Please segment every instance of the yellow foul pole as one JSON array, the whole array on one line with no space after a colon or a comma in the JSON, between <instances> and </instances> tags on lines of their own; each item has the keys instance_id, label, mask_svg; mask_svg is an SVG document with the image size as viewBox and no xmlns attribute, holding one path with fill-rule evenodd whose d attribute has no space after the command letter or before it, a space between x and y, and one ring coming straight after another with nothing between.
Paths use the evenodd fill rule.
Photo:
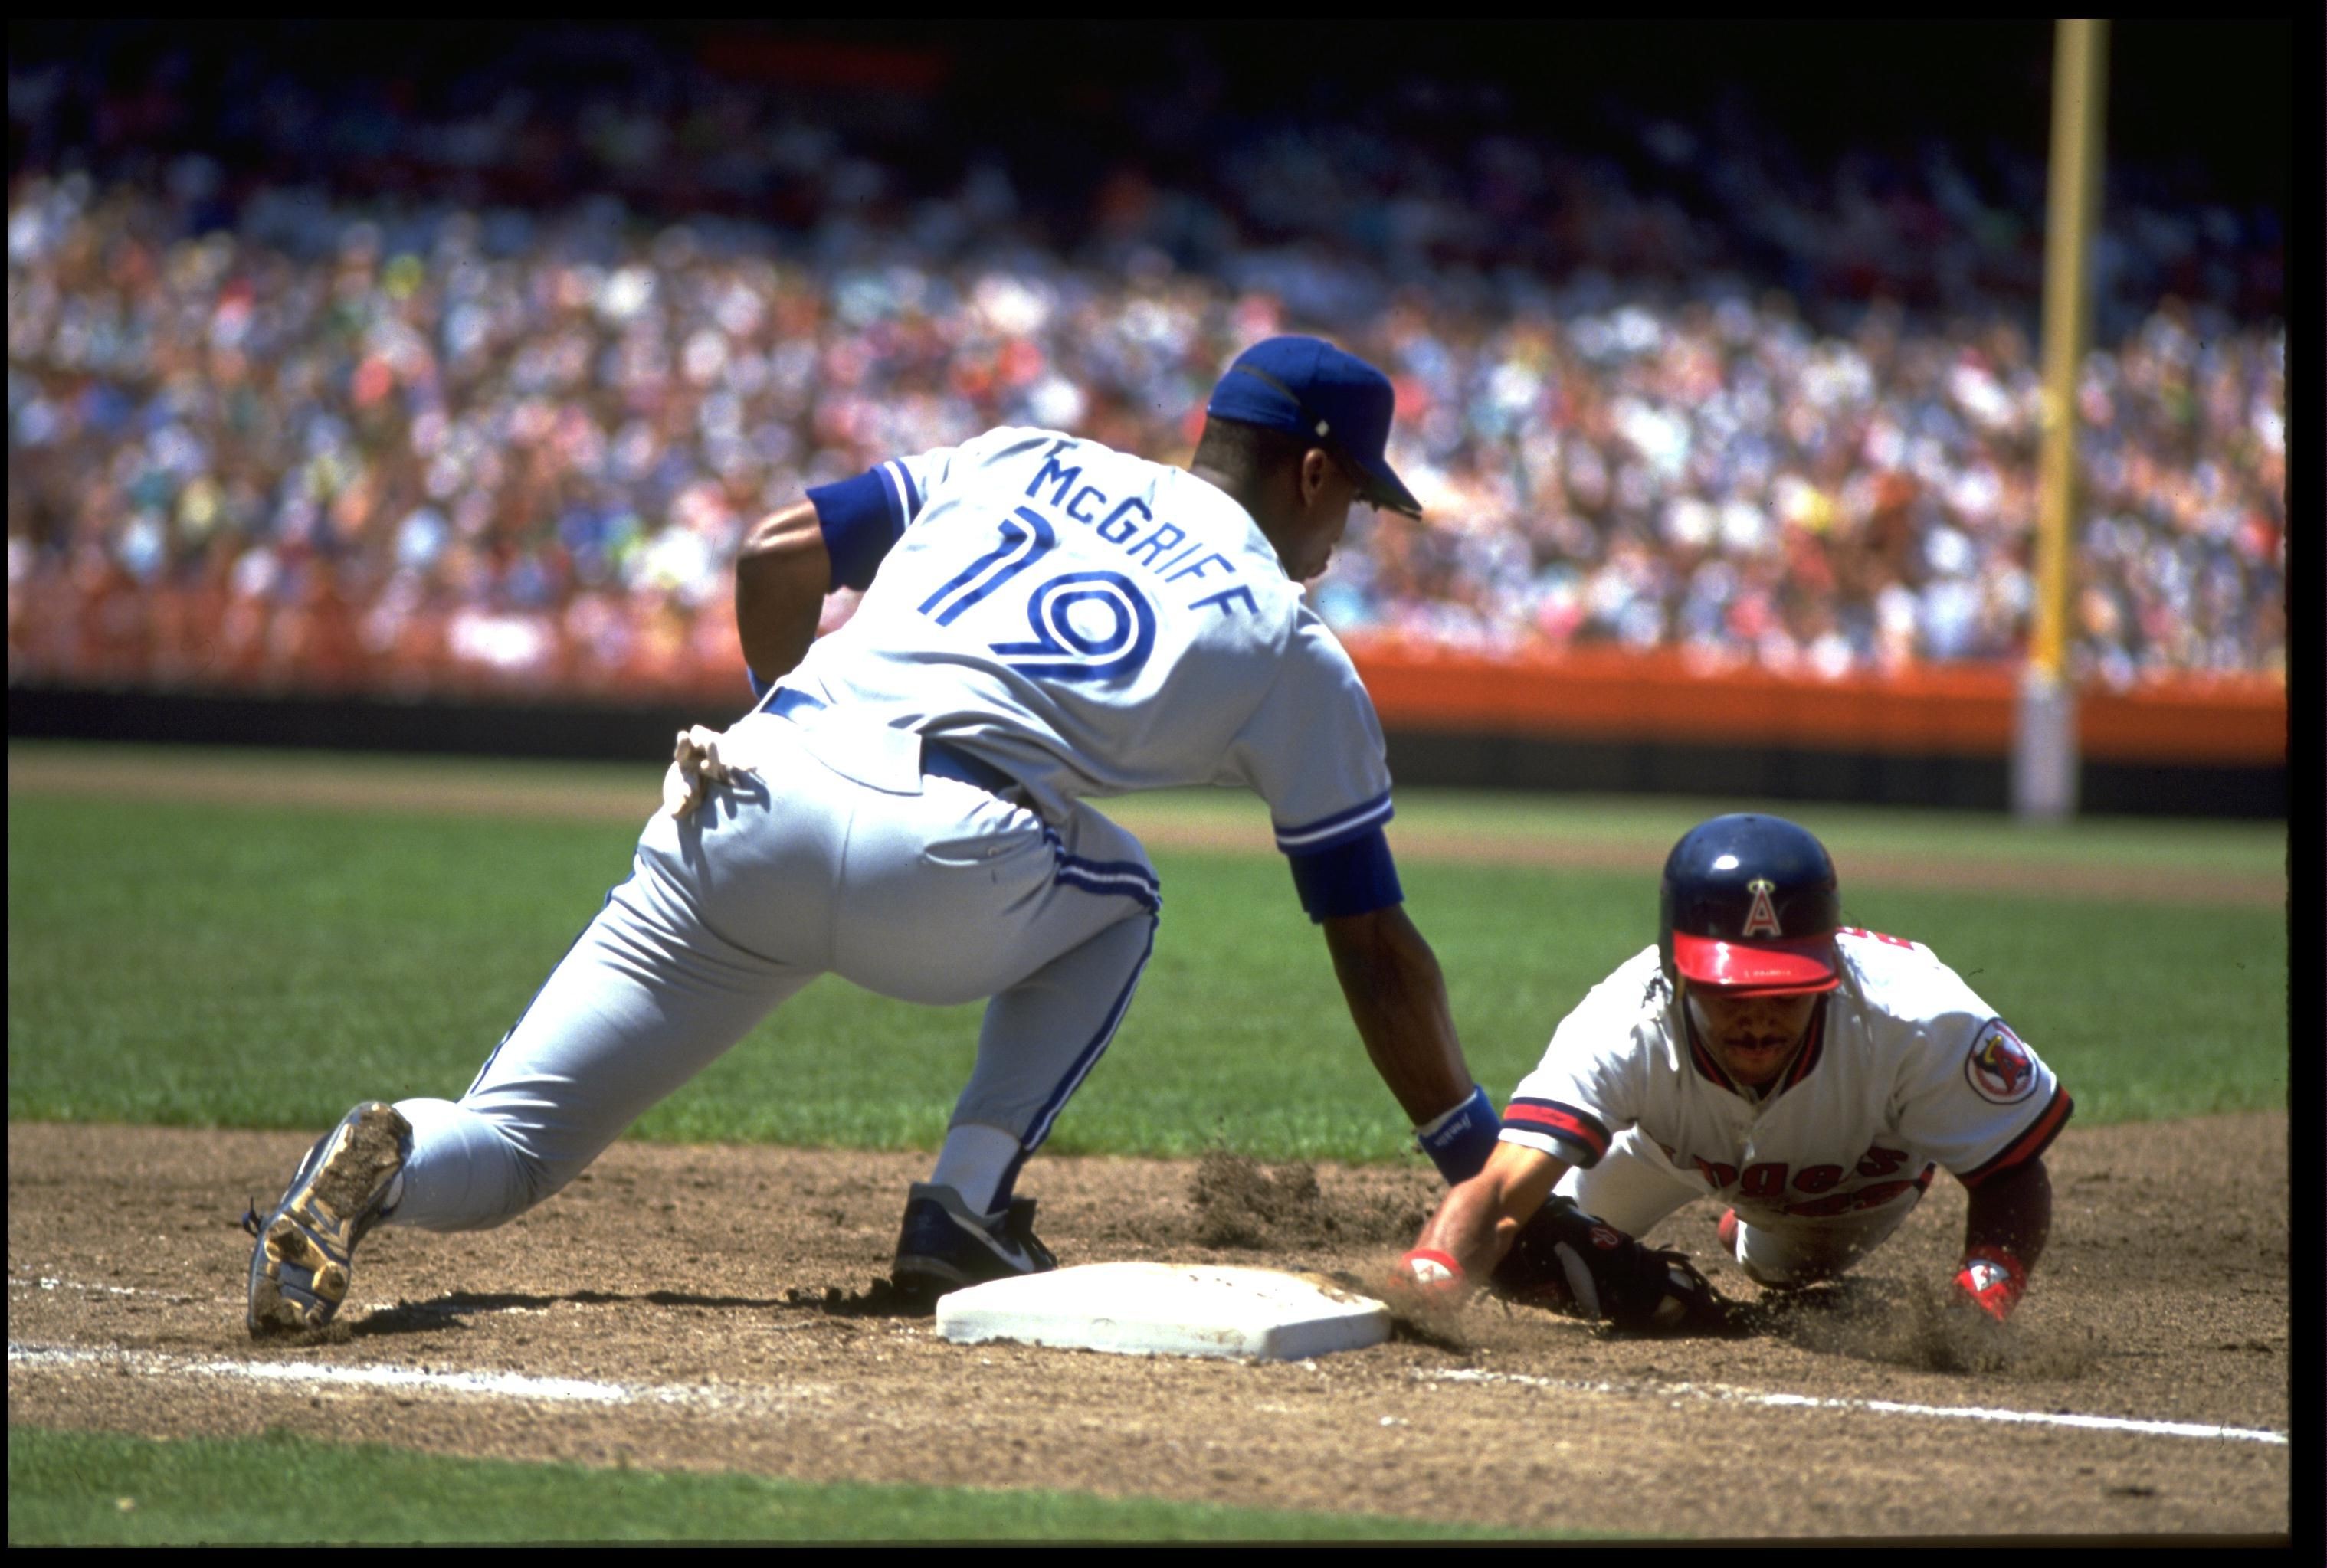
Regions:
<instances>
[{"instance_id":1,"label":"yellow foul pole","mask_svg":"<svg viewBox=\"0 0 2327 1568\"><path fill-rule=\"evenodd\" d=\"M2096 224L2106 96L2106 20L2062 19L2056 25L2042 330L2042 421L2033 635L2020 697L2013 783L2014 812L2024 818L2058 819L2074 813L2077 757L2073 695L2064 671L2072 524L2076 511L2077 381L2089 335L2091 236Z\"/></svg>"}]
</instances>

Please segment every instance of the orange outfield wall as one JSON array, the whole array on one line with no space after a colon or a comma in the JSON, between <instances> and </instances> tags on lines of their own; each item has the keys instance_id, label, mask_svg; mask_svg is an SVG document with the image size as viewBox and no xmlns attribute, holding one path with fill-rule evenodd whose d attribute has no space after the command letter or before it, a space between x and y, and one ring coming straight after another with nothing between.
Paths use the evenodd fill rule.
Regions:
<instances>
[{"instance_id":1,"label":"orange outfield wall","mask_svg":"<svg viewBox=\"0 0 2327 1568\"><path fill-rule=\"evenodd\" d=\"M1455 653L1388 639L1350 637L1346 644L1387 727L1599 741L1647 741L1920 755L2008 756L2012 748L2018 666L1948 665L1831 679L1778 675L1755 667L1715 667L1674 649L1636 653L1598 649L1492 657ZM2286 757L2287 706L2285 684L2274 677L2183 677L2118 692L2095 684L2079 690L2078 706L2080 750L2089 759L2117 762L2236 766L2284 765Z\"/></svg>"}]
</instances>

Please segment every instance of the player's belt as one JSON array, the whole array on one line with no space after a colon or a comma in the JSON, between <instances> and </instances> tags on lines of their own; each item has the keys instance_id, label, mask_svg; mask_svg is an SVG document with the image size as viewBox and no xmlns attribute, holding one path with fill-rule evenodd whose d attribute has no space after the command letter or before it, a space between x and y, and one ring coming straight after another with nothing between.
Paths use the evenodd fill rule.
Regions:
<instances>
[{"instance_id":1,"label":"player's belt","mask_svg":"<svg viewBox=\"0 0 2327 1568\"><path fill-rule=\"evenodd\" d=\"M923 774L954 779L1001 796L1018 788L1018 781L1004 770L943 740L923 737L921 747L921 764ZM824 709L827 704L806 692L780 687L769 705L769 712L787 718L796 714Z\"/></svg>"}]
</instances>

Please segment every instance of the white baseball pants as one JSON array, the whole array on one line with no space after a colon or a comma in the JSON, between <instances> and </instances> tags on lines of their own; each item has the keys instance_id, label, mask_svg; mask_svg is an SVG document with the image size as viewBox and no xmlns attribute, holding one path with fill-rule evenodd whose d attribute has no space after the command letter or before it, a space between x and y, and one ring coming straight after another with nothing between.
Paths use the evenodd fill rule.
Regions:
<instances>
[{"instance_id":1,"label":"white baseball pants","mask_svg":"<svg viewBox=\"0 0 2327 1568\"><path fill-rule=\"evenodd\" d=\"M1923 1196L1920 1187L1910 1187L1902 1195L1875 1209L1825 1217L1791 1216L1738 1204L1736 1260L1749 1277L1761 1284L1790 1285L1839 1274L1866 1255L1894 1232ZM1693 1199L1708 1196L1713 1190L1701 1174L1677 1169L1637 1127L1618 1133L1606 1153L1590 1171L1571 1166L1554 1190L1586 1212L1638 1238Z\"/></svg>"},{"instance_id":2,"label":"white baseball pants","mask_svg":"<svg viewBox=\"0 0 2327 1568\"><path fill-rule=\"evenodd\" d=\"M807 731L786 719L754 712L729 731L725 753L754 770L711 791L683 822L659 812L640 835L631 879L616 888L459 1101L402 1100L415 1141L391 1222L444 1232L501 1225L564 1188L647 1110L687 1082L816 976L829 972L890 997L939 1006L988 997L975 1068L953 1118L1004 1129L1030 1154L1115 1034L1151 951L1158 902L1155 876L1136 838L1087 807L1055 827L1024 807L956 779L921 775L917 741L902 772L894 756L901 732L851 737L843 724Z\"/></svg>"}]
</instances>

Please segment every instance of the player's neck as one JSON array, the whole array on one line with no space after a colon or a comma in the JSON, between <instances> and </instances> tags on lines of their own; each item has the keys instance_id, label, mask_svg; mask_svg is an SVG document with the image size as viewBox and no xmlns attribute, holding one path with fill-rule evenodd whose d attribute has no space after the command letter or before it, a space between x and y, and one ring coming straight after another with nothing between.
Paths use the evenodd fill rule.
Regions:
<instances>
[{"instance_id":1,"label":"player's neck","mask_svg":"<svg viewBox=\"0 0 2327 1568\"><path fill-rule=\"evenodd\" d=\"M1214 463L1200 459L1190 463L1188 472L1220 490L1258 521L1257 487L1252 481L1250 475L1233 472Z\"/></svg>"},{"instance_id":2,"label":"player's neck","mask_svg":"<svg viewBox=\"0 0 2327 1568\"><path fill-rule=\"evenodd\" d=\"M1202 461L1192 462L1187 471L1222 492L1244 510L1276 552L1281 564L1295 558L1287 549L1287 543L1260 501L1261 486L1249 472L1240 474Z\"/></svg>"}]
</instances>

